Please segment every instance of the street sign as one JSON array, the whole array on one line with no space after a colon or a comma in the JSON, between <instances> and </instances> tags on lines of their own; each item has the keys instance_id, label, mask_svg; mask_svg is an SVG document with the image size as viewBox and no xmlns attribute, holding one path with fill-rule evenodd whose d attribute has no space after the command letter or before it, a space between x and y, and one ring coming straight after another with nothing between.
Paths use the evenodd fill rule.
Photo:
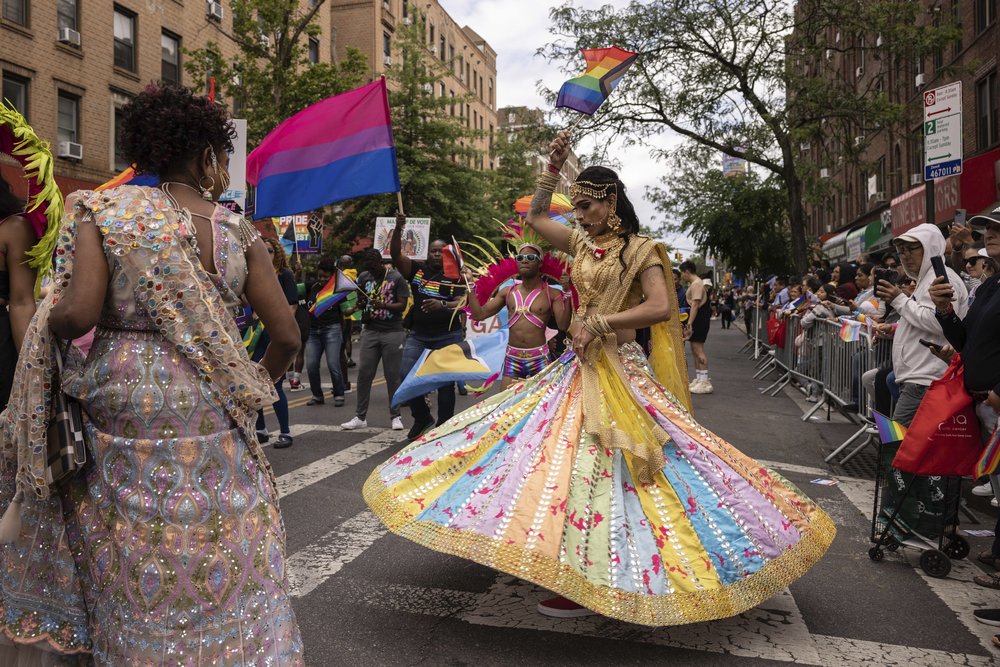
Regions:
<instances>
[{"instance_id":1,"label":"street sign","mask_svg":"<svg viewBox=\"0 0 1000 667\"><path fill-rule=\"evenodd\" d=\"M925 181L934 180L961 173L963 156L962 107L962 90L960 81L925 92L923 97L924 107L924 129Z\"/></svg>"}]
</instances>

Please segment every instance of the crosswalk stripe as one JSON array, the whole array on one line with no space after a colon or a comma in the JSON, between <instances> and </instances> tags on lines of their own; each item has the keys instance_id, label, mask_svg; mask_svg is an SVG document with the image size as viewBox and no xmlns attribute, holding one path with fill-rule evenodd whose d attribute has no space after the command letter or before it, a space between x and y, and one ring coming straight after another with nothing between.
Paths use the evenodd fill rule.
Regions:
<instances>
[{"instance_id":1,"label":"crosswalk stripe","mask_svg":"<svg viewBox=\"0 0 1000 667\"><path fill-rule=\"evenodd\" d=\"M340 472L345 469L387 449L401 440L400 433L392 431L383 431L373 436L323 458L298 468L277 478L277 487L279 498L284 498L296 492Z\"/></svg>"},{"instance_id":2,"label":"crosswalk stripe","mask_svg":"<svg viewBox=\"0 0 1000 667\"><path fill-rule=\"evenodd\" d=\"M370 511L365 510L354 516L307 547L287 559L286 569L290 585L290 597L301 597L307 595L366 550L377 540L388 532Z\"/></svg>"}]
</instances>

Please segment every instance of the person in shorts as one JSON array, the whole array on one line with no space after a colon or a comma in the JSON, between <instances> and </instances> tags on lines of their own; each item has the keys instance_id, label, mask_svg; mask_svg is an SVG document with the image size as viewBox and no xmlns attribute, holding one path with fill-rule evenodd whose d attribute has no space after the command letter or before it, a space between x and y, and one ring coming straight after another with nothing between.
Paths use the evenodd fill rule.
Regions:
<instances>
[{"instance_id":1,"label":"person in shorts","mask_svg":"<svg viewBox=\"0 0 1000 667\"><path fill-rule=\"evenodd\" d=\"M697 266L689 260L679 264L682 280L688 285L685 297L690 309L688 319L684 329L684 338L690 342L692 354L695 362L696 378L690 383L690 391L694 394L708 394L714 391L708 374L708 362L704 347L710 327L711 317L711 310L708 304L708 293L704 281L696 274Z\"/></svg>"}]
</instances>

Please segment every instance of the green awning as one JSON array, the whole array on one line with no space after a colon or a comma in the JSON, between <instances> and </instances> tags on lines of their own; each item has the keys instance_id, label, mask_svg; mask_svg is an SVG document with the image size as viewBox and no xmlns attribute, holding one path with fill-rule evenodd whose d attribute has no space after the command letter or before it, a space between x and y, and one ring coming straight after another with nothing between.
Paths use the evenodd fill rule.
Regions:
<instances>
[{"instance_id":1,"label":"green awning","mask_svg":"<svg viewBox=\"0 0 1000 667\"><path fill-rule=\"evenodd\" d=\"M870 222L865 228L864 239L864 249L867 251L884 249L890 245L892 237L891 228L886 229L881 220Z\"/></svg>"}]
</instances>

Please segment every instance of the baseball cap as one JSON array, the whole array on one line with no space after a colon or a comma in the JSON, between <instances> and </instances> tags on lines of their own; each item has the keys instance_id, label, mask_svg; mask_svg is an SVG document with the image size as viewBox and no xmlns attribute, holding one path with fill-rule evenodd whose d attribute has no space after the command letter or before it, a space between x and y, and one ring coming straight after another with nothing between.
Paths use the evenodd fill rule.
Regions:
<instances>
[{"instance_id":1,"label":"baseball cap","mask_svg":"<svg viewBox=\"0 0 1000 667\"><path fill-rule=\"evenodd\" d=\"M903 234L893 239L893 243L900 241L909 243L913 243L920 242L920 239L912 235L908 234Z\"/></svg>"},{"instance_id":2,"label":"baseball cap","mask_svg":"<svg viewBox=\"0 0 1000 667\"><path fill-rule=\"evenodd\" d=\"M990 212L974 216L968 219L967 223L974 227L984 227L990 224L1000 224L1000 206L999 206Z\"/></svg>"}]
</instances>

